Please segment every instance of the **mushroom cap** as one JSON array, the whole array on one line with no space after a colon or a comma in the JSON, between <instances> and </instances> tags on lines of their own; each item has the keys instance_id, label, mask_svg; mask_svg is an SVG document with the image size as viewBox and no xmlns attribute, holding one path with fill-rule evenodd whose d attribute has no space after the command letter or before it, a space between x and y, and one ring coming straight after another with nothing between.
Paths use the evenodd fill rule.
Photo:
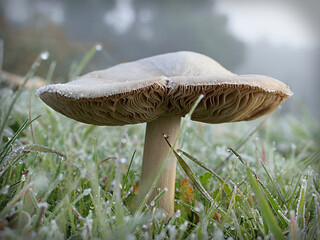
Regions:
<instances>
[{"instance_id":1,"label":"mushroom cap","mask_svg":"<svg viewBox=\"0 0 320 240\"><path fill-rule=\"evenodd\" d=\"M98 125L121 125L155 121L158 117L173 116L185 116L191 109L193 105L200 95L204 96L191 116L192 120L208 123L215 123L230 122L255 119L274 110L286 99L292 95L288 86L277 80L270 77L259 75L236 75L227 70L214 60L202 54L191 52L178 52L164 54L142 59L137 61L119 64L104 70L91 72L65 84L52 84L38 89L37 93L44 102L55 110L70 118L86 123Z\"/></svg>"}]
</instances>

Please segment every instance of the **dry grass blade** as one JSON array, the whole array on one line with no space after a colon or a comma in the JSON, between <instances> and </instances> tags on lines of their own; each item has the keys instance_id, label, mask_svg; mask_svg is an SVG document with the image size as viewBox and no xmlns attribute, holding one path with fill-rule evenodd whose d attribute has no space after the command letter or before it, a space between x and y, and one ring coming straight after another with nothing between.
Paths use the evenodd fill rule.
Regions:
<instances>
[{"instance_id":1,"label":"dry grass blade","mask_svg":"<svg viewBox=\"0 0 320 240\"><path fill-rule=\"evenodd\" d=\"M54 154L60 157L64 160L66 160L66 156L63 154L55 150L41 145L35 144L31 144L23 147L23 151L34 152L41 153L45 153Z\"/></svg>"},{"instance_id":2,"label":"dry grass blade","mask_svg":"<svg viewBox=\"0 0 320 240\"><path fill-rule=\"evenodd\" d=\"M23 188L20 192L16 194L14 198L9 202L7 204L5 208L0 212L0 216L2 216L3 217L6 212L7 214L7 211L11 209L14 204L23 196L24 196L24 195L33 185L33 183L31 183L29 184Z\"/></svg>"}]
</instances>

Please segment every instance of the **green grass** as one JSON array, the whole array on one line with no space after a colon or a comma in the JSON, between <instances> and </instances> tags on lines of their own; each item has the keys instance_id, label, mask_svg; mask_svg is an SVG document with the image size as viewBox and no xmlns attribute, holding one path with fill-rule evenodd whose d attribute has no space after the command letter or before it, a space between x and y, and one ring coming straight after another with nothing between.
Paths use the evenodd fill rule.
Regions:
<instances>
[{"instance_id":1,"label":"green grass","mask_svg":"<svg viewBox=\"0 0 320 240\"><path fill-rule=\"evenodd\" d=\"M146 205L137 213L136 201L139 183L145 128L143 124L120 127L98 127L79 123L63 116L46 107L37 97L34 90L22 89L15 93L7 88L0 90L0 110L2 125L0 144L0 238L15 239L19 237L41 239L185 239L225 239L229 237L236 239L320 239L320 229L319 130L317 121L305 113L297 115L276 113L262 123L263 119L247 122L213 125L197 123L187 120L180 137L180 150L174 153L178 158L180 164L177 168L175 214L167 223L162 211ZM51 80L54 63L48 76ZM85 61L92 55L86 54ZM77 75L82 71L78 68ZM161 192L155 201L161 197ZM28 78L34 73L30 72Z\"/></svg>"}]
</instances>

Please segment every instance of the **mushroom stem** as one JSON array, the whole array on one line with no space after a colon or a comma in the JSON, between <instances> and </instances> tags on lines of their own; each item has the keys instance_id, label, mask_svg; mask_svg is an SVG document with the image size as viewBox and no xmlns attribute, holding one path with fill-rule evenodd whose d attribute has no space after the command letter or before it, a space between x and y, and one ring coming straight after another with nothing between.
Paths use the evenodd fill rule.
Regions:
<instances>
[{"instance_id":1,"label":"mushroom stem","mask_svg":"<svg viewBox=\"0 0 320 240\"><path fill-rule=\"evenodd\" d=\"M180 126L181 116L172 116L168 117L161 117L154 121L147 123L142 168L138 199L140 203L150 189L154 180L162 166L165 162L170 151L170 148L166 142L163 135L164 134L169 136L169 141L172 145L178 134ZM163 190L165 187L167 190L161 198L160 201L159 207L168 213L167 218L171 217L174 212L175 179L176 173L176 159L173 154L172 154L168 160L160 177L157 183L157 188ZM154 190L151 196L148 200L148 204L153 200L156 195L156 191Z\"/></svg>"}]
</instances>

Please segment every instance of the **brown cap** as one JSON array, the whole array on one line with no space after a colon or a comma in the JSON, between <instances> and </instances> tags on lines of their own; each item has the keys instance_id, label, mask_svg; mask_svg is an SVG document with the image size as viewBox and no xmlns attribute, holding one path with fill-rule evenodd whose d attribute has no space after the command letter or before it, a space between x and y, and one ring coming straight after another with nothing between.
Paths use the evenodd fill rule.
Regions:
<instances>
[{"instance_id":1,"label":"brown cap","mask_svg":"<svg viewBox=\"0 0 320 240\"><path fill-rule=\"evenodd\" d=\"M49 85L38 89L37 93L43 101L55 110L69 117L81 122L98 125L121 125L155 121L158 117L171 116L185 116L201 94L204 96L192 115L193 120L209 123L220 123L255 119L276 109L284 100L293 94L284 83L270 77L258 75L236 75L227 70L211 58L194 52L176 52L156 56L114 66L105 70L88 73L69 83Z\"/></svg>"}]
</instances>

